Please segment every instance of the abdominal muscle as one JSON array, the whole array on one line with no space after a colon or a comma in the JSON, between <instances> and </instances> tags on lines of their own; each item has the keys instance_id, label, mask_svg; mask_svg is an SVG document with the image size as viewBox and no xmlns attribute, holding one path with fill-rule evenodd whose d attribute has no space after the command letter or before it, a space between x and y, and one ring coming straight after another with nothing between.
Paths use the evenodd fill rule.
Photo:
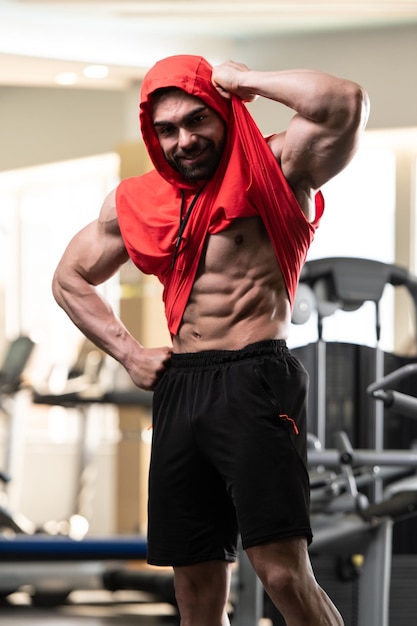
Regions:
<instances>
[{"instance_id":1,"label":"abdominal muscle","mask_svg":"<svg viewBox=\"0 0 417 626\"><path fill-rule=\"evenodd\" d=\"M230 227L220 233L208 236L188 303L185 310L179 333L173 339L174 352L180 353L207 350L236 350L255 342L267 339L287 339L291 317L290 306L286 289L275 255L273 248L261 219L257 217L236 219Z\"/></svg>"}]
</instances>

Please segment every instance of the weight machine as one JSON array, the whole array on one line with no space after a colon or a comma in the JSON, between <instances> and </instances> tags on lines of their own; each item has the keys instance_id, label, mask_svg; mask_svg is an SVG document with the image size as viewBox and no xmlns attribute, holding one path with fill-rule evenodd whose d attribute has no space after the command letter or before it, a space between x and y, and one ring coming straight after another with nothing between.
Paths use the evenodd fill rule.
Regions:
<instances>
[{"instance_id":1,"label":"weight machine","mask_svg":"<svg viewBox=\"0 0 417 626\"><path fill-rule=\"evenodd\" d=\"M294 310L293 323L305 323L313 310L317 310L318 338L314 353L314 366L315 383L312 393L308 458L311 481L312 524L314 539L309 551L312 557L323 554L348 555L360 553L363 558L358 580L359 598L357 626L388 626L392 555L392 536L394 523L417 514L417 451L395 450L384 450L384 407L396 408L405 415L417 418L417 398L392 390L389 386L417 372L417 364L411 364L384 377L384 356L379 346L381 328L379 304L386 284L405 287L411 296L417 313L417 279L403 268L366 259L344 258L329 258L306 262L301 275ZM374 402L370 403L367 422L369 449L354 449L345 431L336 432L334 448L322 447L326 443L326 346L322 337L323 319L338 310L355 311L366 301L374 302L376 312L375 333L377 345L373 363L373 383L365 390ZM264 590L242 550L239 559L239 581L234 622L235 626L254 626L264 614ZM372 501L361 491L366 486L372 495ZM384 489L385 478L390 484Z\"/></svg>"},{"instance_id":2,"label":"weight machine","mask_svg":"<svg viewBox=\"0 0 417 626\"><path fill-rule=\"evenodd\" d=\"M392 535L394 524L398 521L417 514L417 451L391 450L387 451L355 450L344 432L338 432L336 436L336 449L309 448L308 457L310 469L326 467L326 472L316 473L312 481L312 505L316 512L311 513L314 538L310 550L310 555L330 554L362 554L363 562L359 575L359 589L358 626L388 626L391 573ZM237 626L252 626L258 623L263 614L263 588L242 550L239 559L239 583L235 617L233 623ZM417 399L386 387L411 374L417 373L417 363L403 367L369 386L368 393L374 398L388 404L417 419ZM394 479L387 487L382 501L372 504L358 489L358 483L366 484L380 476L383 469L383 477L391 477L414 470L412 475ZM362 474L353 474L361 468ZM329 474L329 470L336 471L336 474Z\"/></svg>"},{"instance_id":3,"label":"weight machine","mask_svg":"<svg viewBox=\"0 0 417 626\"><path fill-rule=\"evenodd\" d=\"M6 527L16 532L23 532L28 526L28 521L21 516L14 514L10 509L8 499L8 487L13 474L18 445L19 426L17 422L16 401L17 394L25 387L23 376L24 371L32 354L35 344L29 337L22 335L9 342L6 349L3 361L0 368L0 409L6 419L6 438L4 466L0 473L0 483L4 483L0 503L0 529Z\"/></svg>"}]
</instances>

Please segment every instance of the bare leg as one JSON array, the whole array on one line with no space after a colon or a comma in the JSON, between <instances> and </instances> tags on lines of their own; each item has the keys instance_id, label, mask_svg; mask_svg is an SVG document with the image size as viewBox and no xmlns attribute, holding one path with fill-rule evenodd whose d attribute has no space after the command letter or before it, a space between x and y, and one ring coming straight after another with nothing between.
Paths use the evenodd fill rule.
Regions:
<instances>
[{"instance_id":1,"label":"bare leg","mask_svg":"<svg viewBox=\"0 0 417 626\"><path fill-rule=\"evenodd\" d=\"M230 626L230 622L227 614L226 607L230 587L231 573L231 564L223 561L211 561L188 566L174 567L175 592L181 619L180 626Z\"/></svg>"},{"instance_id":2,"label":"bare leg","mask_svg":"<svg viewBox=\"0 0 417 626\"><path fill-rule=\"evenodd\" d=\"M340 614L325 592L319 586L314 576L308 553L306 540L302 538L291 538L247 549L248 556L267 593L286 621L287 626L343 626L343 621Z\"/></svg>"}]
</instances>

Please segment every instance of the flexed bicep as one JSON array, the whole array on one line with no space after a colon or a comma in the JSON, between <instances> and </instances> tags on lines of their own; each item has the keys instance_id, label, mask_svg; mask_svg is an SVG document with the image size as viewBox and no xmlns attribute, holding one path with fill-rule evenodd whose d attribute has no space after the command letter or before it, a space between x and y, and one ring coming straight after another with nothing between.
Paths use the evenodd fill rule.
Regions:
<instances>
[{"instance_id":1,"label":"flexed bicep","mask_svg":"<svg viewBox=\"0 0 417 626\"><path fill-rule=\"evenodd\" d=\"M354 83L348 82L340 86L340 92L336 92L329 104L324 98L322 109L318 105L310 116L307 110L303 113L297 112L290 122L281 145L281 166L286 177L294 189L303 184L315 191L345 168L355 154L367 120L368 110L367 98L362 89Z\"/></svg>"},{"instance_id":2,"label":"flexed bicep","mask_svg":"<svg viewBox=\"0 0 417 626\"><path fill-rule=\"evenodd\" d=\"M282 104L292 109L295 113L285 132L274 136L269 141L269 145L283 171L297 198L310 196L324 184L343 169L354 156L368 117L369 105L368 96L362 87L355 82L312 69L299 69L268 71L256 71L246 68L242 69L226 64L218 68L214 74L215 84L242 97L246 94L252 96L256 94Z\"/></svg>"},{"instance_id":3,"label":"flexed bicep","mask_svg":"<svg viewBox=\"0 0 417 626\"><path fill-rule=\"evenodd\" d=\"M293 188L301 184L305 184L313 190L317 190L346 167L356 153L362 131L357 125L353 123L338 127L332 127L315 123L296 114L289 124L285 139L282 145L280 159L284 174Z\"/></svg>"},{"instance_id":4,"label":"flexed bicep","mask_svg":"<svg viewBox=\"0 0 417 626\"><path fill-rule=\"evenodd\" d=\"M99 217L81 230L72 238L64 252L55 272L53 287L59 291L59 285L71 287L71 281L75 281L78 289L83 282L90 285L98 285L110 278L128 258L128 255L123 242L118 225L114 204L114 194L109 194L102 206Z\"/></svg>"}]
</instances>

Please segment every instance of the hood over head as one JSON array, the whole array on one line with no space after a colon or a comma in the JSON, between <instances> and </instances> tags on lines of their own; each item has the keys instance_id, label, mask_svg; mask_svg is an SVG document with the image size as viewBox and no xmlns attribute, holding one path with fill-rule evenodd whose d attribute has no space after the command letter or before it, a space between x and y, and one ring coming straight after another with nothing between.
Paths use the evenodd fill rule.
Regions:
<instances>
[{"instance_id":1,"label":"hood over head","mask_svg":"<svg viewBox=\"0 0 417 626\"><path fill-rule=\"evenodd\" d=\"M159 61L145 76L141 90L140 121L144 140L155 168L146 174L125 179L118 187L116 204L119 223L125 244L131 258L143 273L157 275L164 286L163 295L168 326L172 335L178 334L208 236L223 232L235 219L261 217L273 245L277 261L281 269L291 306L294 300L300 272L324 209L324 203L320 191L316 196L316 217L313 223L307 221L296 198L267 142L241 99L232 93L230 99L223 98L211 82L212 68L206 60L199 56L181 55ZM194 185L186 181L166 161L152 122L150 96L157 89L170 86L182 89L187 93L200 99L219 114L227 126L227 138L223 156L214 175L197 197ZM178 210L179 188L194 190L196 201L179 239L178 235Z\"/></svg>"},{"instance_id":2,"label":"hood over head","mask_svg":"<svg viewBox=\"0 0 417 626\"><path fill-rule=\"evenodd\" d=\"M152 122L152 108L151 95L157 90L161 88L175 87L181 89L190 95L200 99L219 114L226 124L228 123L231 109L231 101L221 96L212 83L212 67L203 57L194 55L175 55L158 61L146 74L142 83L140 99L140 124L142 135L150 157L157 171L170 183L179 187L194 188L195 184L188 182L167 162L162 150Z\"/></svg>"}]
</instances>

